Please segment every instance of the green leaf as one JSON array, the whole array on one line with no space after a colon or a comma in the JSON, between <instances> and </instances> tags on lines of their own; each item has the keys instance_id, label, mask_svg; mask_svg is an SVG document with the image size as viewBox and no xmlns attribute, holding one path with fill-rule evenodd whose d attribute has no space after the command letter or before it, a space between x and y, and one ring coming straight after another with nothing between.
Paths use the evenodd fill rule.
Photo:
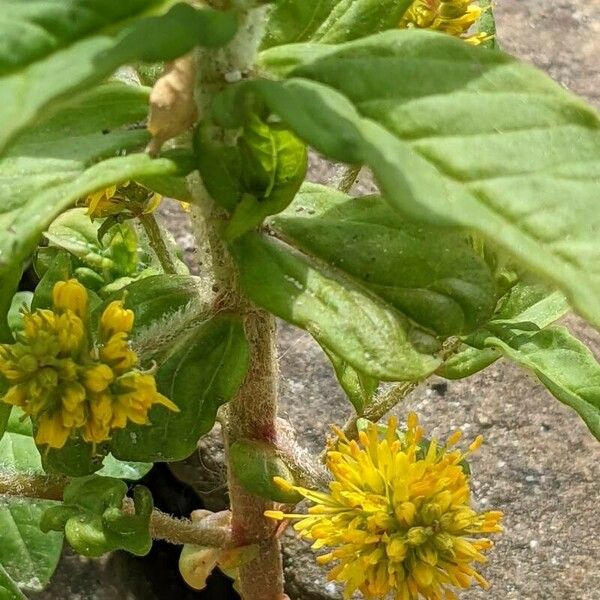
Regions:
<instances>
[{"instance_id":1,"label":"green leaf","mask_svg":"<svg viewBox=\"0 0 600 600\"><path fill-rule=\"evenodd\" d=\"M496 24L493 9L493 4L492 0L479 0L479 4L481 7L483 12L481 17L477 23L476 27L478 32L493 36L492 38L482 43L484 47L492 49L499 49L500 45L496 33Z\"/></svg>"},{"instance_id":2,"label":"green leaf","mask_svg":"<svg viewBox=\"0 0 600 600\"><path fill-rule=\"evenodd\" d=\"M36 287L33 297L31 305L32 310L41 309L46 309L52 307L52 295L55 284L59 281L67 281L72 275L72 266L69 254L63 250L59 250L54 259Z\"/></svg>"},{"instance_id":3,"label":"green leaf","mask_svg":"<svg viewBox=\"0 0 600 600\"><path fill-rule=\"evenodd\" d=\"M308 157L306 146L292 133L279 125L269 125L255 116L246 126L239 142L242 161L242 177L245 193L236 207L224 233L225 238L231 241L261 224L265 217L279 212L288 206L298 191L306 174Z\"/></svg>"},{"instance_id":4,"label":"green leaf","mask_svg":"<svg viewBox=\"0 0 600 600\"><path fill-rule=\"evenodd\" d=\"M12 406L4 403L0 403L0 442L3 437L11 414ZM0 393L4 393L5 390L3 382L0 382Z\"/></svg>"},{"instance_id":5,"label":"green leaf","mask_svg":"<svg viewBox=\"0 0 600 600\"><path fill-rule=\"evenodd\" d=\"M283 490L273 482L273 477L280 477L293 485L295 481L291 472L284 462L278 455L276 450L273 446L260 441L248 440L242 440L232 443L229 449L229 458L231 467L236 477L247 490L259 496L278 502L288 504L296 504L302 500L302 496L296 492Z\"/></svg>"},{"instance_id":6,"label":"green leaf","mask_svg":"<svg viewBox=\"0 0 600 600\"><path fill-rule=\"evenodd\" d=\"M8 320L8 314L10 310L12 299L18 287L22 275L23 265L16 262L4 269L0 268L0 343L11 343L14 341L11 329ZM0 255L0 266L1 264L1 253Z\"/></svg>"},{"instance_id":7,"label":"green leaf","mask_svg":"<svg viewBox=\"0 0 600 600\"><path fill-rule=\"evenodd\" d=\"M102 468L96 474L100 476L131 480L138 480L145 476L152 468L153 463L137 462L133 462L121 461L113 457L112 454L108 454L104 459Z\"/></svg>"},{"instance_id":8,"label":"green leaf","mask_svg":"<svg viewBox=\"0 0 600 600\"><path fill-rule=\"evenodd\" d=\"M8 324L13 334L13 335L22 330L23 326L23 322L22 313L23 309L29 310L31 307L33 297L33 293L28 291L20 291L15 294L12 299L10 308L7 317Z\"/></svg>"},{"instance_id":9,"label":"green leaf","mask_svg":"<svg viewBox=\"0 0 600 600\"><path fill-rule=\"evenodd\" d=\"M600 326L600 278L597 231L600 227L600 213L597 209L600 175L600 120L594 110L533 68L497 51L474 48L445 34L410 30L384 33L339 46L302 45L280 50L278 67L282 68L282 54L288 55L284 71L292 78L284 83L269 81L245 82L226 91L214 108L222 122L239 122L238 95L253 91L302 138L328 157L351 164L366 164L372 169L386 201L406 217L423 223L461 227L477 232L517 259L518 263L560 287L580 314Z\"/></svg>"},{"instance_id":10,"label":"green leaf","mask_svg":"<svg viewBox=\"0 0 600 600\"><path fill-rule=\"evenodd\" d=\"M0 563L0 600L28 600L21 592L16 584L10 577Z\"/></svg>"},{"instance_id":11,"label":"green leaf","mask_svg":"<svg viewBox=\"0 0 600 600\"><path fill-rule=\"evenodd\" d=\"M15 264L21 265L32 252L41 234L59 214L81 197L110 185L143 176L176 175L182 171L178 159L161 158L153 159L143 153L120 156L123 152L137 149L150 138L144 129L131 128L130 125L146 118L148 90L111 82L95 89L70 104L20 139L0 162L0 196L9 199L0 206L0 282Z\"/></svg>"},{"instance_id":12,"label":"green leaf","mask_svg":"<svg viewBox=\"0 0 600 600\"><path fill-rule=\"evenodd\" d=\"M187 457L195 450L199 438L212 429L218 408L233 397L245 378L249 359L249 352L241 320L232 316L220 316L207 321L178 342L162 360L156 375L158 389L178 406L181 411L176 413L160 407L154 407L149 414L150 426L131 426L113 436L111 447L113 455L121 460L130 460L147 462L180 460Z\"/></svg>"},{"instance_id":13,"label":"green leaf","mask_svg":"<svg viewBox=\"0 0 600 600\"><path fill-rule=\"evenodd\" d=\"M149 530L150 519L153 508L152 496L146 487L140 486L134 487L133 496L135 512L132 514L123 512L123 502L128 486L119 479L95 476L73 479L65 489L62 505L49 508L44 513L40 526L43 532L64 530L67 541L80 554L90 557L97 557L107 552L122 549L139 556L144 556L150 551L152 540Z\"/></svg>"},{"instance_id":14,"label":"green leaf","mask_svg":"<svg viewBox=\"0 0 600 600\"><path fill-rule=\"evenodd\" d=\"M229 42L235 31L235 20L232 15L207 9L197 10L186 4L177 4L165 16L135 19L151 9L157 9L167 3L162 0L131 0L125 3L114 0L52 0L34 4L20 0L6 0L3 6L3 17L0 29L0 154L14 137L41 117L48 109L73 96L74 92L90 87L106 78L121 65L141 60L149 62L173 59L185 53L198 44L217 46Z\"/></svg>"},{"instance_id":15,"label":"green leaf","mask_svg":"<svg viewBox=\"0 0 600 600\"><path fill-rule=\"evenodd\" d=\"M596 438L600 440L600 365L587 347L571 335L565 327L555 327L532 333L514 331L508 328L498 329L484 341L486 346L499 349L507 358L533 371L545 387L560 401L577 411Z\"/></svg>"},{"instance_id":16,"label":"green leaf","mask_svg":"<svg viewBox=\"0 0 600 600\"><path fill-rule=\"evenodd\" d=\"M76 437L70 437L63 447L59 449L46 447L41 447L43 468L45 472L65 475L72 477L83 477L94 473L101 469L104 457L108 452L108 448L106 444L99 444L94 448L93 444L85 442L82 438Z\"/></svg>"},{"instance_id":17,"label":"green leaf","mask_svg":"<svg viewBox=\"0 0 600 600\"><path fill-rule=\"evenodd\" d=\"M303 251L324 261L349 275L396 308L418 325L444 336L463 334L473 330L491 317L496 301L494 280L485 262L469 245L464 235L452 231L407 223L378 197L353 198L324 186L306 184L291 206L271 220L274 228Z\"/></svg>"},{"instance_id":18,"label":"green leaf","mask_svg":"<svg viewBox=\"0 0 600 600\"><path fill-rule=\"evenodd\" d=\"M521 327L525 324L532 324L535 330L546 327L566 314L569 310L569 306L564 296L559 292L552 292L542 285L523 282L519 282L500 300L499 305L489 326L505 325L509 327ZM481 348L481 338L485 339L489 333L484 328L482 332L476 332L471 336L465 338L466 344L474 344L478 346L464 345L460 351L446 360L436 372L440 376L450 379L460 379L470 376L487 367L500 358L502 354L498 349L490 348Z\"/></svg>"},{"instance_id":19,"label":"green leaf","mask_svg":"<svg viewBox=\"0 0 600 600\"><path fill-rule=\"evenodd\" d=\"M365 407L371 403L379 385L379 381L353 368L352 366L325 347L323 349L332 364L337 379L355 409L357 414L362 414Z\"/></svg>"},{"instance_id":20,"label":"green leaf","mask_svg":"<svg viewBox=\"0 0 600 600\"><path fill-rule=\"evenodd\" d=\"M304 0L300 2L296 0L279 0L269 15L266 33L262 43L262 48L307 41L319 41L323 43L337 43L361 37L387 29L396 27L413 0Z\"/></svg>"},{"instance_id":21,"label":"green leaf","mask_svg":"<svg viewBox=\"0 0 600 600\"><path fill-rule=\"evenodd\" d=\"M56 567L62 548L62 534L44 535L39 528L42 512L57 503L50 501L19 499L6 496L0 499L0 530L2 534L2 542L0 546L0 565L19 588L32 591L40 591L48 582ZM43 473L40 456L31 436L31 429L27 422L20 422L22 413L14 408L5 434L0 441L0 470L14 474L30 475ZM0 598L2 598L1 577L0 572Z\"/></svg>"},{"instance_id":22,"label":"green leaf","mask_svg":"<svg viewBox=\"0 0 600 600\"><path fill-rule=\"evenodd\" d=\"M409 323L393 308L370 294L366 289L342 277L340 273L320 267L282 243L254 234L248 234L233 244L232 249L240 270L240 283L250 298L261 307L306 330L320 343L358 370L380 380L403 380L418 379L432 372L438 364L437 358L419 353L411 344Z\"/></svg>"}]
</instances>

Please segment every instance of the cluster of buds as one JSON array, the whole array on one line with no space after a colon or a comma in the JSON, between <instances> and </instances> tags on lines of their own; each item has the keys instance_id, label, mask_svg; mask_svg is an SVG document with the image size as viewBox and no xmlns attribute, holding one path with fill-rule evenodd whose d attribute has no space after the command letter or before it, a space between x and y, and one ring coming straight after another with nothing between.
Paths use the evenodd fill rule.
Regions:
<instances>
[{"instance_id":1,"label":"cluster of buds","mask_svg":"<svg viewBox=\"0 0 600 600\"><path fill-rule=\"evenodd\" d=\"M137 370L138 357L129 345L128 336L133 327L134 313L124 307L121 301L112 301L102 313L96 337L90 332L89 301L87 290L77 280L56 282L52 293L53 309L41 309L23 313L23 329L17 336L16 344L0 344L0 374L9 386L0 401L19 407L33 419L36 443L53 448L62 448L71 435L79 435L87 442L95 444L109 440L112 430L124 428L130 422L142 425L148 423L148 411L155 403L177 412L177 406L157 391L154 374Z\"/></svg>"}]
</instances>

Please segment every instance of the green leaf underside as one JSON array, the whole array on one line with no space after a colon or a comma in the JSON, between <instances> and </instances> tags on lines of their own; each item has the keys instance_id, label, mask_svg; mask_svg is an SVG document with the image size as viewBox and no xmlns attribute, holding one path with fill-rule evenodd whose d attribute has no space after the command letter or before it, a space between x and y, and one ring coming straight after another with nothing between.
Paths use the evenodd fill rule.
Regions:
<instances>
[{"instance_id":1,"label":"green leaf underside","mask_svg":"<svg viewBox=\"0 0 600 600\"><path fill-rule=\"evenodd\" d=\"M234 33L235 21L231 15L206 9L196 10L185 4L178 4L166 15L135 20L151 9L155 10L168 3L162 0L133 0L126 2L115 0L52 0L42 3L28 3L21 0L5 0L0 27L0 153L15 136L36 121L48 107L52 108L75 92L100 82L121 65L139 60L151 61L171 60L183 54L199 43L211 46L226 43Z\"/></svg>"},{"instance_id":2,"label":"green leaf underside","mask_svg":"<svg viewBox=\"0 0 600 600\"><path fill-rule=\"evenodd\" d=\"M338 43L361 37L387 29L396 27L413 0L301 0L279 0L269 15L265 36L262 43L263 48L308 41L318 41L324 43Z\"/></svg>"},{"instance_id":3,"label":"green leaf underside","mask_svg":"<svg viewBox=\"0 0 600 600\"><path fill-rule=\"evenodd\" d=\"M509 359L534 372L544 386L558 399L578 412L596 438L600 440L600 366L589 349L570 334L566 328L558 327L542 330L532 334L525 332L516 332L508 329L497 331L484 342L487 346L497 348Z\"/></svg>"},{"instance_id":4,"label":"green leaf underside","mask_svg":"<svg viewBox=\"0 0 600 600\"><path fill-rule=\"evenodd\" d=\"M148 93L146 89L130 87L120 83L109 83L98 87L64 108L47 121L21 137L0 162L0 276L12 264L21 264L32 251L40 236L54 218L78 199L93 191L140 176L176 175L181 171L177 161L166 158L151 159L147 154L133 154L121 156L124 152L139 149L149 138L145 129L130 128L131 124L146 118Z\"/></svg>"},{"instance_id":5,"label":"green leaf underside","mask_svg":"<svg viewBox=\"0 0 600 600\"><path fill-rule=\"evenodd\" d=\"M49 535L43 534L39 528L40 517L45 509L57 503L50 501L15 499L7 497L0 497L0 530L1 534L0 553L0 565L19 588L32 591L39 591L47 584L56 567L62 548L62 535L57 533ZM0 441L0 470L23 475L43 473L40 457L26 422L20 423L20 413L15 410L10 418L5 435ZM0 598L2 598L2 575L0 571Z\"/></svg>"},{"instance_id":6,"label":"green leaf underside","mask_svg":"<svg viewBox=\"0 0 600 600\"><path fill-rule=\"evenodd\" d=\"M159 390L179 407L180 412L169 411L163 407L154 407L148 415L152 426L133 426L114 435L111 444L113 455L122 460L157 461L171 461L186 458L195 450L198 439L213 427L219 406L231 399L245 378L249 359L249 352L241 321L236 317L221 316L206 322L180 341L161 362L156 377Z\"/></svg>"},{"instance_id":7,"label":"green leaf underside","mask_svg":"<svg viewBox=\"0 0 600 600\"><path fill-rule=\"evenodd\" d=\"M519 281L500 302L490 325L496 325L503 324L509 327L521 324L531 324L537 328L545 328L566 314L570 308L564 296L559 292L551 292L544 286ZM476 333L466 338L466 344L461 351L451 357L435 372L439 375L451 379L460 379L472 375L485 368L500 358L502 354L498 349L474 347L467 344L476 342L479 347L481 336L487 333Z\"/></svg>"},{"instance_id":8,"label":"green leaf underside","mask_svg":"<svg viewBox=\"0 0 600 600\"><path fill-rule=\"evenodd\" d=\"M324 266L320 266L280 242L253 234L247 234L233 245L232 249L240 270L240 281L246 293L255 303L289 322L307 330L317 341L354 367L371 376L384 380L396 380L417 379L431 373L439 363L434 357L419 353L411 344L408 333L410 326L407 320L390 306L373 296L365 289Z\"/></svg>"},{"instance_id":9,"label":"green leaf underside","mask_svg":"<svg viewBox=\"0 0 600 600\"><path fill-rule=\"evenodd\" d=\"M325 261L360 282L419 325L443 336L461 334L471 331L489 319L496 303L495 286L491 273L483 260L468 244L464 236L451 231L406 223L378 197L351 198L342 193L314 184L306 184L289 208L272 219L274 228L307 253Z\"/></svg>"},{"instance_id":10,"label":"green leaf underside","mask_svg":"<svg viewBox=\"0 0 600 600\"><path fill-rule=\"evenodd\" d=\"M255 90L282 119L309 143L328 157L352 164L367 164L374 172L386 200L407 217L424 222L465 227L474 230L498 244L527 267L561 287L581 314L600 326L600 212L596 206L600 190L600 121L596 112L540 72L497 51L474 48L447 35L410 30L385 33L339 46L303 45L277 48L263 53L262 65L272 70L293 77L284 83L259 81L243 84L237 89Z\"/></svg>"}]
</instances>

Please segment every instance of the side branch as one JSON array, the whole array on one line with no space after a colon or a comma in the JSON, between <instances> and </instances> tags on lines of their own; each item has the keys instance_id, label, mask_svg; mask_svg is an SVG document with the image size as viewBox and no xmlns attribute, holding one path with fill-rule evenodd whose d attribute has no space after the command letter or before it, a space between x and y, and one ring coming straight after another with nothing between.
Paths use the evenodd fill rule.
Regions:
<instances>
[{"instance_id":1,"label":"side branch","mask_svg":"<svg viewBox=\"0 0 600 600\"><path fill-rule=\"evenodd\" d=\"M191 544L210 547L227 548L234 546L229 528L183 519L175 518L154 508L150 521L150 531L153 538L180 545ZM63 477L36 475L27 476L0 472L0 496L16 498L30 498L62 501L64 489L69 479ZM123 511L130 513L134 512L133 500L126 498L123 504Z\"/></svg>"}]
</instances>

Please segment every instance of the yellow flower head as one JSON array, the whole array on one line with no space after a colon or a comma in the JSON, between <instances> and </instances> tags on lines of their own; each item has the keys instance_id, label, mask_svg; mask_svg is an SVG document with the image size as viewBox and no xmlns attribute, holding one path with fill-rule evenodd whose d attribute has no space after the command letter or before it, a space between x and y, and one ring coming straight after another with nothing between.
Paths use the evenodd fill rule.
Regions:
<instances>
[{"instance_id":1,"label":"yellow flower head","mask_svg":"<svg viewBox=\"0 0 600 600\"><path fill-rule=\"evenodd\" d=\"M389 420L386 434L381 437L375 424L370 424L366 432L360 432L358 441L351 441L337 428L338 439L328 448L327 465L334 478L328 493L309 490L278 479L278 485L295 490L313 503L306 515L285 514L279 511L267 511L266 515L276 519L299 519L294 528L304 537L313 541L312 548L318 550L327 547L328 551L316 558L319 564L333 564L329 577L345 584L345 599L360 591L367 598L384 598L389 594L396 600L457 600L452 588L468 588L474 581L486 589L489 585L472 564L486 562L484 552L493 546L489 539L472 537L476 535L501 532L501 512L478 513L471 507L469 480L463 460L480 446L483 438L477 438L466 453L453 447L460 438L460 431L453 435L444 446L425 441L415 413L408 417L408 432L399 437L396 430L397 422L393 418Z\"/></svg>"},{"instance_id":2,"label":"yellow flower head","mask_svg":"<svg viewBox=\"0 0 600 600\"><path fill-rule=\"evenodd\" d=\"M153 212L158 207L163 197L156 193L150 193L146 188L136 183L126 182L118 186L114 185L89 194L83 202L88 208L88 213L91 218L102 218L117 214L126 213L131 217Z\"/></svg>"},{"instance_id":3,"label":"yellow flower head","mask_svg":"<svg viewBox=\"0 0 600 600\"><path fill-rule=\"evenodd\" d=\"M23 314L23 331L18 335L17 344L0 344L0 373L10 385L0 401L19 406L33 419L36 426L36 443L54 448L62 448L71 435L80 435L84 440L95 444L108 440L112 430L126 427L128 422L143 424L148 422L147 414L152 405L161 404L172 410L178 411L177 406L157 391L152 373L137 371L138 357L130 347L127 337L133 328L134 313L124 307L121 301L111 302L101 315L97 342L90 334L89 327L87 290L75 279L55 283L52 294L53 310L41 309Z\"/></svg>"},{"instance_id":4,"label":"yellow flower head","mask_svg":"<svg viewBox=\"0 0 600 600\"><path fill-rule=\"evenodd\" d=\"M436 30L463 39L469 43L477 45L487 40L491 37L485 33L467 34L468 30L481 18L482 10L478 3L471 0L415 0L403 16L399 24L399 28L416 28Z\"/></svg>"}]
</instances>

